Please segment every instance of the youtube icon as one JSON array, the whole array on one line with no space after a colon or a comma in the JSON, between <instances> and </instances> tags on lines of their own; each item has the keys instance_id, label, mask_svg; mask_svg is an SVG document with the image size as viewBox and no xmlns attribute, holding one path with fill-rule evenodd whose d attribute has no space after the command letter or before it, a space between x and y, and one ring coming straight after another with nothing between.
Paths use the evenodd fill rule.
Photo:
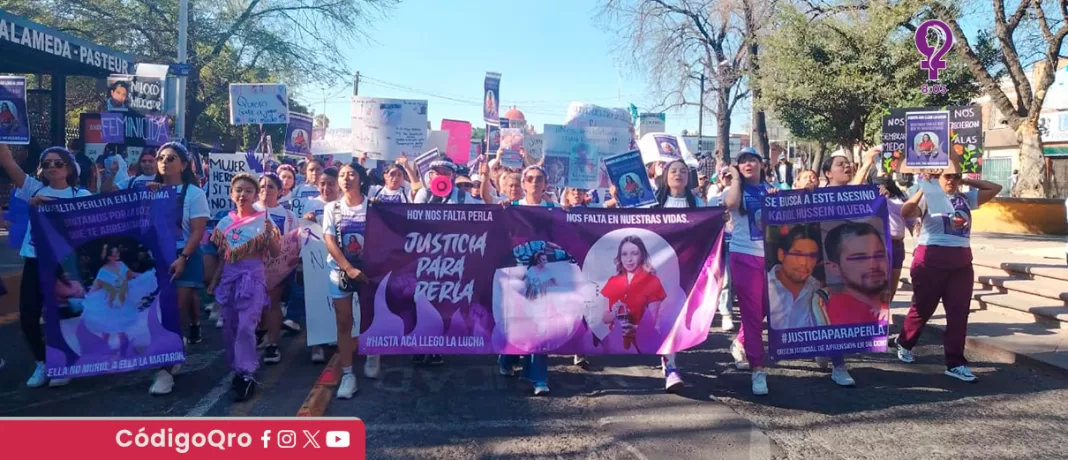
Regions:
<instances>
[{"instance_id":1,"label":"youtube icon","mask_svg":"<svg viewBox=\"0 0 1068 460\"><path fill-rule=\"evenodd\" d=\"M329 431L326 435L326 446L330 448L348 448L350 445L350 435L348 431Z\"/></svg>"}]
</instances>

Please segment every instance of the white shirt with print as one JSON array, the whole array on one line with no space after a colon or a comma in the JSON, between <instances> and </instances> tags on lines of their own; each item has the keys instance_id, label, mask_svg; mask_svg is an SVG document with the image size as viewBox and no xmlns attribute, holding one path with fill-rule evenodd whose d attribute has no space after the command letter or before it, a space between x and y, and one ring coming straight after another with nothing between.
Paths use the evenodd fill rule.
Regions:
<instances>
[{"instance_id":1,"label":"white shirt with print","mask_svg":"<svg viewBox=\"0 0 1068 460\"><path fill-rule=\"evenodd\" d=\"M22 187L16 191L16 196L28 202L35 196L41 196L62 199L67 199L90 196L92 194L88 190L81 188L76 188L68 187L60 189L56 189L45 185L37 179L27 175ZM32 238L31 223L28 222L22 246L20 250L20 256L28 258L36 258L36 252Z\"/></svg>"},{"instance_id":2,"label":"white shirt with print","mask_svg":"<svg viewBox=\"0 0 1068 460\"><path fill-rule=\"evenodd\" d=\"M364 234L366 226L367 204L366 198L359 206L348 206L343 198L325 205L322 222L324 238L333 238L335 242L339 242L339 247L350 261L354 260L362 255L364 242ZM335 270L341 268L328 250L327 262L330 269Z\"/></svg>"}]
</instances>

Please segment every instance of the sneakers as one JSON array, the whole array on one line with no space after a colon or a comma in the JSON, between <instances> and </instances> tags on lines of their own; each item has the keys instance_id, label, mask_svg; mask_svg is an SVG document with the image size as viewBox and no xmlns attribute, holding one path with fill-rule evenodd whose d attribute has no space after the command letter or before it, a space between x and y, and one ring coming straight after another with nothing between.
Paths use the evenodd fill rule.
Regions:
<instances>
[{"instance_id":1,"label":"sneakers","mask_svg":"<svg viewBox=\"0 0 1068 460\"><path fill-rule=\"evenodd\" d=\"M515 375L514 370L514 366L504 364L499 358L498 363L498 371L499 375L507 377L512 377Z\"/></svg>"},{"instance_id":2,"label":"sneakers","mask_svg":"<svg viewBox=\"0 0 1068 460\"><path fill-rule=\"evenodd\" d=\"M174 380L172 375L170 372L160 369L155 374L154 379L149 391L149 395L165 395L172 392L174 384Z\"/></svg>"},{"instance_id":3,"label":"sneakers","mask_svg":"<svg viewBox=\"0 0 1068 460\"><path fill-rule=\"evenodd\" d=\"M977 378L971 371L969 367L965 365L961 365L945 371L945 375L958 379L965 382L976 382Z\"/></svg>"},{"instance_id":4,"label":"sneakers","mask_svg":"<svg viewBox=\"0 0 1068 460\"><path fill-rule=\"evenodd\" d=\"M278 345L272 344L266 346L263 359L264 363L271 364L276 364L281 362L282 358Z\"/></svg>"},{"instance_id":5,"label":"sneakers","mask_svg":"<svg viewBox=\"0 0 1068 460\"><path fill-rule=\"evenodd\" d=\"M754 395L761 396L768 394L767 375L765 371L756 371L751 374L752 386L752 391Z\"/></svg>"},{"instance_id":6,"label":"sneakers","mask_svg":"<svg viewBox=\"0 0 1068 460\"><path fill-rule=\"evenodd\" d=\"M300 324L292 320L286 319L282 325L285 331L294 334L298 334L301 332L301 328Z\"/></svg>"},{"instance_id":7,"label":"sneakers","mask_svg":"<svg viewBox=\"0 0 1068 460\"><path fill-rule=\"evenodd\" d=\"M224 325L224 321L223 317L219 316L216 316L216 315L215 311L211 314L216 317L215 322L215 326L218 328L222 328Z\"/></svg>"},{"instance_id":8,"label":"sneakers","mask_svg":"<svg viewBox=\"0 0 1068 460\"><path fill-rule=\"evenodd\" d=\"M676 369L672 368L665 369L665 391L669 393L676 393L684 387L684 383Z\"/></svg>"},{"instance_id":9,"label":"sneakers","mask_svg":"<svg viewBox=\"0 0 1068 460\"><path fill-rule=\"evenodd\" d=\"M750 365L746 357L742 344L737 341L733 341L730 348L730 352L733 358L736 369L741 370L746 370L750 369Z\"/></svg>"},{"instance_id":10,"label":"sneakers","mask_svg":"<svg viewBox=\"0 0 1068 460\"><path fill-rule=\"evenodd\" d=\"M202 332L200 323L191 324L189 325L188 340L189 344L198 344L203 341Z\"/></svg>"},{"instance_id":11,"label":"sneakers","mask_svg":"<svg viewBox=\"0 0 1068 460\"><path fill-rule=\"evenodd\" d=\"M820 370L827 371L830 367L830 359L825 356L815 357L815 361Z\"/></svg>"},{"instance_id":12,"label":"sneakers","mask_svg":"<svg viewBox=\"0 0 1068 460\"><path fill-rule=\"evenodd\" d=\"M357 386L357 381L355 375L351 373L345 373L342 377L338 388L337 395L337 399L351 399L358 389Z\"/></svg>"},{"instance_id":13,"label":"sneakers","mask_svg":"<svg viewBox=\"0 0 1068 460\"><path fill-rule=\"evenodd\" d=\"M730 315L721 315L721 327L722 331L727 332L733 331L735 326L733 321Z\"/></svg>"},{"instance_id":14,"label":"sneakers","mask_svg":"<svg viewBox=\"0 0 1068 460\"><path fill-rule=\"evenodd\" d=\"M26 383L27 386L31 388L37 388L43 386L48 382L47 373L47 369L44 362L38 361L33 373Z\"/></svg>"},{"instance_id":15,"label":"sneakers","mask_svg":"<svg viewBox=\"0 0 1068 460\"><path fill-rule=\"evenodd\" d=\"M549 394L550 390L546 383L538 383L534 385L534 396L544 396Z\"/></svg>"},{"instance_id":16,"label":"sneakers","mask_svg":"<svg viewBox=\"0 0 1068 460\"><path fill-rule=\"evenodd\" d=\"M855 381L849 373L847 368L843 365L841 366L836 366L832 369L831 376L832 379L837 385L845 387L852 387L856 385Z\"/></svg>"},{"instance_id":17,"label":"sneakers","mask_svg":"<svg viewBox=\"0 0 1068 460\"><path fill-rule=\"evenodd\" d=\"M911 350L906 349L899 345L897 349L897 356L899 360L905 363L914 363L915 359L914 355Z\"/></svg>"},{"instance_id":18,"label":"sneakers","mask_svg":"<svg viewBox=\"0 0 1068 460\"><path fill-rule=\"evenodd\" d=\"M574 365L584 369L588 369L589 363L584 356L580 355L574 355L573 360Z\"/></svg>"},{"instance_id":19,"label":"sneakers","mask_svg":"<svg viewBox=\"0 0 1068 460\"><path fill-rule=\"evenodd\" d=\"M268 331L266 329L256 330L257 344L257 349L264 349L268 345L267 340L267 335Z\"/></svg>"},{"instance_id":20,"label":"sneakers","mask_svg":"<svg viewBox=\"0 0 1068 460\"><path fill-rule=\"evenodd\" d=\"M315 364L320 364L326 362L325 353L325 349L322 347L314 347L311 353L311 362Z\"/></svg>"},{"instance_id":21,"label":"sneakers","mask_svg":"<svg viewBox=\"0 0 1068 460\"><path fill-rule=\"evenodd\" d=\"M365 362L364 371L365 376L370 379L375 379L379 378L381 372L380 355L368 355Z\"/></svg>"},{"instance_id":22,"label":"sneakers","mask_svg":"<svg viewBox=\"0 0 1068 460\"><path fill-rule=\"evenodd\" d=\"M235 375L232 385L232 389L234 392L234 400L238 402L245 401L254 395L256 383L255 379L249 375Z\"/></svg>"}]
</instances>

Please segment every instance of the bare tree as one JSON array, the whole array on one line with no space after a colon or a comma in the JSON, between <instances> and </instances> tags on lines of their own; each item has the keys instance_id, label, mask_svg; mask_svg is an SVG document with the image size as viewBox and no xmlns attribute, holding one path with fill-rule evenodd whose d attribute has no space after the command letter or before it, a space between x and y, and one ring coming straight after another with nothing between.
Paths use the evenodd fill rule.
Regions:
<instances>
[{"instance_id":1,"label":"bare tree","mask_svg":"<svg viewBox=\"0 0 1068 460\"><path fill-rule=\"evenodd\" d=\"M729 153L729 137L731 125L731 115L738 102L749 96L750 92L742 83L748 66L747 30L745 20L732 0L604 0L598 18L616 30L623 42L621 49L635 67L648 73L655 110L702 106L701 101L711 98L710 110L716 116L717 133L716 150ZM702 74L706 82L704 93L693 98L693 90Z\"/></svg>"},{"instance_id":2,"label":"bare tree","mask_svg":"<svg viewBox=\"0 0 1068 460\"><path fill-rule=\"evenodd\" d=\"M965 60L996 108L1003 114L1008 125L1015 131L1020 147L1019 157L1020 171L1017 189L1019 196L1031 198L1047 196L1048 183L1039 126L1039 118L1048 90L1053 83L1062 45L1068 35L1068 0L1020 0L1015 5L1015 12L1007 16L1006 0L991 0L993 11L993 39L991 45L995 47L1000 58L993 62L983 59L979 41L971 43L958 22L962 9L969 5L963 3L957 7L933 3L930 9L937 17L948 24L954 35L954 48ZM1027 75L1028 53L1026 43L1037 43L1042 56L1033 63L1040 70L1032 81ZM1006 73L1015 94L1011 99L1002 88L1005 81L996 77L1001 70ZM1058 5L1060 18L1047 18L1047 9L1051 10Z\"/></svg>"}]
</instances>

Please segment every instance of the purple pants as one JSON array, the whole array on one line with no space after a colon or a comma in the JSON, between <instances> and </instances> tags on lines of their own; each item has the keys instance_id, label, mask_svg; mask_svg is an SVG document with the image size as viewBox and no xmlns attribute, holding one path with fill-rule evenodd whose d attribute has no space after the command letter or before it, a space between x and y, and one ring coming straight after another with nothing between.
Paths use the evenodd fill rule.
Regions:
<instances>
[{"instance_id":1,"label":"purple pants","mask_svg":"<svg viewBox=\"0 0 1068 460\"><path fill-rule=\"evenodd\" d=\"M259 259L245 259L234 263L226 263L223 269L220 281L214 292L216 301L222 307L221 314L224 324L224 344L227 361L233 371L240 375L251 375L258 369L260 358L256 348L257 342L255 331L264 309L268 304L269 299L266 291L264 262Z\"/></svg>"},{"instance_id":2,"label":"purple pants","mask_svg":"<svg viewBox=\"0 0 1068 460\"><path fill-rule=\"evenodd\" d=\"M752 367L763 367L764 346L763 339L763 329L766 312L765 307L767 292L767 284L764 258L737 252L732 252L729 258L732 287L738 299L738 307L742 323L737 339L743 345L747 359Z\"/></svg>"},{"instance_id":3,"label":"purple pants","mask_svg":"<svg viewBox=\"0 0 1068 460\"><path fill-rule=\"evenodd\" d=\"M897 340L900 346L910 350L916 345L926 323L934 313L941 300L945 312L946 326L944 337L945 364L949 369L968 364L964 352L974 279L971 248L928 246L920 245L914 251L910 278L913 283L913 303L905 319L902 331Z\"/></svg>"}]
</instances>

